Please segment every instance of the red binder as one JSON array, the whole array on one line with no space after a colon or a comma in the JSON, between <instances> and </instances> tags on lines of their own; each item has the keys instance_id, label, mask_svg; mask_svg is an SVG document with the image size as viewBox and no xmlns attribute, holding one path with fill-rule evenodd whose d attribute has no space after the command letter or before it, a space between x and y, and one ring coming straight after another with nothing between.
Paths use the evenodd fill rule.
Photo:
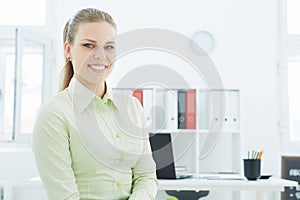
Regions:
<instances>
[{"instance_id":1,"label":"red binder","mask_svg":"<svg viewBox=\"0 0 300 200\"><path fill-rule=\"evenodd\" d=\"M186 128L189 129L196 129L196 91L194 90L189 90L187 91L186 92Z\"/></svg>"},{"instance_id":2,"label":"red binder","mask_svg":"<svg viewBox=\"0 0 300 200\"><path fill-rule=\"evenodd\" d=\"M142 106L143 104L143 91L141 90L134 90L133 93L134 98L135 96L140 102Z\"/></svg>"}]
</instances>

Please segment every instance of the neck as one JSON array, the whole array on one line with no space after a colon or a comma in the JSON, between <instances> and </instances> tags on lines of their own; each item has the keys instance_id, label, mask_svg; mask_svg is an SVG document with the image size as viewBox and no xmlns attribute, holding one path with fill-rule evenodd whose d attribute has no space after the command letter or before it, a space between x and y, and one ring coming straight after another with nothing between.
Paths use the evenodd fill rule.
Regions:
<instances>
[{"instance_id":1,"label":"neck","mask_svg":"<svg viewBox=\"0 0 300 200\"><path fill-rule=\"evenodd\" d=\"M100 97L102 99L104 96L106 92L106 82L104 81L100 83L98 83L94 88L93 86L94 90L92 91L94 91L95 95Z\"/></svg>"}]
</instances>

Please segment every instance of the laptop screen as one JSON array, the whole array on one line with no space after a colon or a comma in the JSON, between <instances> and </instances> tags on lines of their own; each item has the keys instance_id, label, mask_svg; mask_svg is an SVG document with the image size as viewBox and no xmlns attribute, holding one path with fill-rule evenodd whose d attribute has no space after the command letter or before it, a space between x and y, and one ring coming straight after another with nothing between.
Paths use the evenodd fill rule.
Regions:
<instances>
[{"instance_id":1,"label":"laptop screen","mask_svg":"<svg viewBox=\"0 0 300 200\"><path fill-rule=\"evenodd\" d=\"M158 133L154 134L150 133L150 137L149 138L152 151L153 158L156 163L156 170L157 178L160 179L176 179L175 167L174 164L173 152L171 140L171 134L169 133Z\"/></svg>"}]
</instances>

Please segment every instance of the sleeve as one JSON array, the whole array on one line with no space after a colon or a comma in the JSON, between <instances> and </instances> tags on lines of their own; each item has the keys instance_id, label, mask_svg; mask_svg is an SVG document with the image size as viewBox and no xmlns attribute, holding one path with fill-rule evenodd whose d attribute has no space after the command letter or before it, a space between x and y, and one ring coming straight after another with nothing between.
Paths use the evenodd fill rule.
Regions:
<instances>
[{"instance_id":1,"label":"sleeve","mask_svg":"<svg viewBox=\"0 0 300 200\"><path fill-rule=\"evenodd\" d=\"M152 157L152 153L149 141L149 134L145 127L146 121L144 114L143 109L140 103L137 99L136 100L135 98L134 103L137 108L139 115L142 119L144 135L143 140L143 152L140 157L138 161L133 169L133 183L132 194L129 199L130 200L154 200L157 192L157 184L158 184L156 176L156 166L154 161Z\"/></svg>"},{"instance_id":2,"label":"sleeve","mask_svg":"<svg viewBox=\"0 0 300 200\"><path fill-rule=\"evenodd\" d=\"M53 107L48 104L42 107L38 117L33 131L32 148L35 158L38 170L42 181L48 194L49 200L58 200L62 199L67 200L78 200L80 199L75 177L71 166L72 164L71 155L69 149L69 144L68 127L66 121Z\"/></svg>"}]
</instances>

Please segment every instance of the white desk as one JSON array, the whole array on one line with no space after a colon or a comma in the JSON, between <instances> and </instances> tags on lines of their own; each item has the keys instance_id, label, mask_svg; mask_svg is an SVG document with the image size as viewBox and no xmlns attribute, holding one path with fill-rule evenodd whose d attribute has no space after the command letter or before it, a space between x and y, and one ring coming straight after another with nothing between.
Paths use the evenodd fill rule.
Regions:
<instances>
[{"instance_id":1,"label":"white desk","mask_svg":"<svg viewBox=\"0 0 300 200\"><path fill-rule=\"evenodd\" d=\"M218 190L241 191L256 191L257 195L257 200L264 200L268 199L268 192L276 192L283 191L285 187L293 186L297 186L299 184L295 181L291 181L278 178L271 178L267 180L250 181L244 180L217 180L195 179L168 180L158 180L158 190L193 190L197 191L202 190ZM38 179L34 181L31 181L23 183L15 183L4 181L6 182L0 182L0 186L6 188L5 199L9 200L12 199L11 193L13 187L32 186L41 190L41 194L43 192L45 194L39 195L45 197L39 199L47 199L43 188L41 183Z\"/></svg>"},{"instance_id":2,"label":"white desk","mask_svg":"<svg viewBox=\"0 0 300 200\"><path fill-rule=\"evenodd\" d=\"M247 181L249 180L216 180L196 179L192 179L170 180L158 180L158 186L159 190L193 190L197 191L202 190L219 190L242 191L256 191L257 200L264 200L268 199L268 192L284 191L284 187L295 186L299 184L295 181L293 181L277 178L271 178L267 180Z\"/></svg>"}]
</instances>

